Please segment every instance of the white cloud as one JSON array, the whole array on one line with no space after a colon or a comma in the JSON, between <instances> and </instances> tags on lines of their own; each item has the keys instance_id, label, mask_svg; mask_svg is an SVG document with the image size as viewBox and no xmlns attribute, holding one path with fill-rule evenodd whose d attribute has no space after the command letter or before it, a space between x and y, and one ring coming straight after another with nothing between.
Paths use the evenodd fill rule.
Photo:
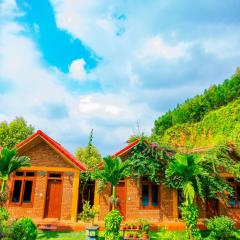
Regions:
<instances>
[{"instance_id":1,"label":"white cloud","mask_svg":"<svg viewBox=\"0 0 240 240\"><path fill-rule=\"evenodd\" d=\"M1 31L0 46L0 73L1 79L9 83L14 87L6 94L1 94L0 99L2 112L0 116L0 120L11 120L16 116L23 116L30 123L34 125L38 129L42 129L61 142L68 148L73 151L76 146L87 142L87 138L92 127L95 133L95 142L105 154L118 150L120 142L122 144L127 138L138 120L142 121L142 128L147 131L152 123L152 118L153 112L145 103L134 102L131 95L125 92L102 93L98 94L93 93L85 95L72 94L65 89L58 79L60 75L63 79L63 81L67 81L69 76L81 79L85 79L84 65L85 63L83 59L77 59L72 62L69 75L60 72L52 67L48 67L43 63L41 53L32 40L28 36L20 34L25 27L11 19L0 26ZM56 119L49 118L47 114L49 105L51 106L55 105L59 106L61 105L68 110L67 117Z\"/></svg>"},{"instance_id":2,"label":"white cloud","mask_svg":"<svg viewBox=\"0 0 240 240\"><path fill-rule=\"evenodd\" d=\"M145 62L161 60L161 59L166 60L178 60L189 57L189 49L191 45L190 43L184 42L180 42L175 45L171 45L164 42L162 38L158 35L156 36L151 38L146 41L143 47L140 52L137 53L138 57L141 60Z\"/></svg>"},{"instance_id":3,"label":"white cloud","mask_svg":"<svg viewBox=\"0 0 240 240\"><path fill-rule=\"evenodd\" d=\"M233 37L230 35L226 34L226 38L222 39L212 38L203 40L202 46L205 52L205 53L214 55L215 56L218 58L223 60L235 57L240 57L240 50L238 46L239 46L240 36L240 32L235 31L234 37Z\"/></svg>"},{"instance_id":4,"label":"white cloud","mask_svg":"<svg viewBox=\"0 0 240 240\"><path fill-rule=\"evenodd\" d=\"M85 80L87 79L87 75L84 67L86 63L85 63L84 59L76 59L75 61L74 59L69 67L69 76L72 78L80 80Z\"/></svg>"},{"instance_id":5,"label":"white cloud","mask_svg":"<svg viewBox=\"0 0 240 240\"><path fill-rule=\"evenodd\" d=\"M170 29L172 34L164 33L161 28L164 24L159 24L158 18L164 11L164 7L170 3L159 1L141 1L141 5L131 1L126 2L103 0L80 0L76 1L62 0L51 0L55 14L56 23L58 27L69 33L95 52L102 60L95 70L90 74L86 72L84 58L75 59L69 66L69 73L65 74L56 69L43 63L41 51L37 48L33 40L20 33L24 26L14 22L14 16L21 14L16 8L15 0L6 0L5 5L4 22L0 22L0 78L12 84L12 90L6 94L0 95L1 111L0 120L11 119L18 115L23 115L27 120L38 128L45 130L71 150L78 145L86 143L90 129L94 129L96 143L104 153L109 153L120 148L132 131L138 120L142 130L149 133L153 124L154 119L170 106L173 106L194 93L198 93L213 81L213 77L202 83L206 76L204 61L200 64L194 60L193 70L189 64L192 59L193 39L179 37L180 29ZM91 79L98 80L102 87L102 93L91 92L87 94L70 93L63 86L58 79L67 83L70 77L82 81ZM68 111L67 117L59 119L50 119L44 114L48 104L58 106L62 104ZM205 53L213 52L212 45L205 44ZM118 19L121 14L127 15L122 19ZM193 83L196 79L200 79L198 84ZM204 70L201 76L197 75ZM184 60L188 63L183 65Z\"/></svg>"}]
</instances>

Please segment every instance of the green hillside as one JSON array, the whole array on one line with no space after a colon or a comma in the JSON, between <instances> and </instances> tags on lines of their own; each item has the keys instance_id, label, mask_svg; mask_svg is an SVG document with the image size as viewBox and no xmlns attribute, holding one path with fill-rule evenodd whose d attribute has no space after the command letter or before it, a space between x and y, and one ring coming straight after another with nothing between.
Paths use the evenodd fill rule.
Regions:
<instances>
[{"instance_id":1,"label":"green hillside","mask_svg":"<svg viewBox=\"0 0 240 240\"><path fill-rule=\"evenodd\" d=\"M210 112L228 104L233 101L240 97L240 69L238 68L235 74L229 79L225 80L222 84L216 85L211 86L209 89L205 90L203 94L199 95L187 100L183 103L179 105L174 109L169 111L165 114L157 119L154 124L153 135L159 137L166 136L166 132L172 131L171 128L178 129L180 124L190 123L189 128L194 128L195 125L193 124L203 120Z\"/></svg>"},{"instance_id":2,"label":"green hillside","mask_svg":"<svg viewBox=\"0 0 240 240\"><path fill-rule=\"evenodd\" d=\"M196 123L192 123L176 124L175 126L168 128L160 139L160 143L174 146L187 147L191 148L195 147L210 146L227 141L233 141L236 143L240 143L240 98L236 99L238 100L233 101L226 105L216 110L214 110L205 115L202 120Z\"/></svg>"}]
</instances>

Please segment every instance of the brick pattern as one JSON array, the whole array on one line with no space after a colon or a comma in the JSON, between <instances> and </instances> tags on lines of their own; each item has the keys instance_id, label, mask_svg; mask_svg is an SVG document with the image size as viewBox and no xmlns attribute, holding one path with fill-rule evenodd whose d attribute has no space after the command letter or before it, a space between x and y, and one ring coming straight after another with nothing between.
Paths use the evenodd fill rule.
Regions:
<instances>
[{"instance_id":1,"label":"brick pattern","mask_svg":"<svg viewBox=\"0 0 240 240\"><path fill-rule=\"evenodd\" d=\"M46 175L44 176L40 176L39 171L37 174L36 181L35 190L34 194L33 207L29 207L13 206L8 205L8 209L10 214L10 218L14 219L16 218L27 217L31 217L35 219L41 219L44 217L45 199L46 193L47 179Z\"/></svg>"},{"instance_id":2,"label":"brick pattern","mask_svg":"<svg viewBox=\"0 0 240 240\"><path fill-rule=\"evenodd\" d=\"M63 178L63 187L62 200L61 215L61 219L64 220L69 220L71 219L72 201L73 193L72 195L73 187L73 183L74 173L69 172L65 172Z\"/></svg>"},{"instance_id":3,"label":"brick pattern","mask_svg":"<svg viewBox=\"0 0 240 240\"><path fill-rule=\"evenodd\" d=\"M72 166L59 154L46 143L46 142L43 141L41 142L27 151L22 153L21 154L21 155L25 155L29 157L32 166L52 167L56 167L71 168Z\"/></svg>"},{"instance_id":4,"label":"brick pattern","mask_svg":"<svg viewBox=\"0 0 240 240\"><path fill-rule=\"evenodd\" d=\"M34 196L33 207L10 206L8 203L8 209L10 213L10 218L30 217L34 219L44 219L45 204L45 200L47 188L47 177L48 173L45 171L37 171L36 182ZM58 167L71 168L71 165L67 163L65 159L47 144L45 142L41 142L24 153L20 153L30 157L31 166L54 167ZM69 169L69 172L65 172L63 178L62 204L61 213L61 219L66 220L71 219L72 206L73 186L73 181L74 173L71 173L71 169ZM8 183L8 189L10 189L12 179L10 177L10 181Z\"/></svg>"},{"instance_id":5,"label":"brick pattern","mask_svg":"<svg viewBox=\"0 0 240 240\"><path fill-rule=\"evenodd\" d=\"M110 197L108 196L111 196L111 187L109 184L104 190L103 188L103 192L102 190L99 197L99 214L98 218L99 220L103 220L106 214L109 212L110 208Z\"/></svg>"},{"instance_id":6,"label":"brick pattern","mask_svg":"<svg viewBox=\"0 0 240 240\"><path fill-rule=\"evenodd\" d=\"M173 190L167 188L163 185L160 186L160 206L155 209L142 209L140 206L140 197L139 189L135 180L128 179L125 184L126 188L126 221L136 220L138 218L146 218L150 221L155 222L164 221L168 221L173 220ZM100 193L99 202L99 206L101 211L100 213L99 220L103 220L105 215L109 212L110 206L109 202L110 202L111 188L109 187L108 189Z\"/></svg>"},{"instance_id":7,"label":"brick pattern","mask_svg":"<svg viewBox=\"0 0 240 240\"><path fill-rule=\"evenodd\" d=\"M240 228L240 208L235 208L227 207L226 204L222 203L219 203L219 214L222 215L226 215L233 219L238 223L238 224Z\"/></svg>"}]
</instances>

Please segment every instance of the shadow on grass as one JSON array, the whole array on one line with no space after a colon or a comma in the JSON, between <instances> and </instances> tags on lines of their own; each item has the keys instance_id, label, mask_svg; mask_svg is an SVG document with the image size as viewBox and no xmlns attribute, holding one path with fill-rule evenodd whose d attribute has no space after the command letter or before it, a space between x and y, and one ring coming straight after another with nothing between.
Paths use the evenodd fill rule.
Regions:
<instances>
[{"instance_id":1,"label":"shadow on grass","mask_svg":"<svg viewBox=\"0 0 240 240\"><path fill-rule=\"evenodd\" d=\"M51 240L55 239L60 240L85 240L86 238L86 233L84 232L76 232L68 231L64 232L46 231L39 231L38 234L37 240L47 240L47 239ZM99 240L104 240L104 238L105 237L101 236L99 238ZM99 234L102 235L104 234L102 233Z\"/></svg>"}]
</instances>

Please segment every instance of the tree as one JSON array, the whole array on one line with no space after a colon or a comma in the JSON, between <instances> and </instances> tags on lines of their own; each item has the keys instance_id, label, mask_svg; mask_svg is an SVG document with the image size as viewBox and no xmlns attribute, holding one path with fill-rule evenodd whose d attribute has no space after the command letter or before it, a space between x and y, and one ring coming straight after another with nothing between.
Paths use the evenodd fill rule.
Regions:
<instances>
[{"instance_id":1,"label":"tree","mask_svg":"<svg viewBox=\"0 0 240 240\"><path fill-rule=\"evenodd\" d=\"M8 123L5 121L1 122L0 125L0 146L5 147L11 149L15 147L15 145L24 140L34 132L34 128L32 125L28 125L26 121L22 117L18 117L12 121L9 123Z\"/></svg>"},{"instance_id":2,"label":"tree","mask_svg":"<svg viewBox=\"0 0 240 240\"><path fill-rule=\"evenodd\" d=\"M84 206L84 200L85 202L84 196L84 192L86 188L87 184L91 179L91 173L98 165L102 160L101 154L100 154L98 150L93 144L93 130L91 130L89 137L88 145L87 146L82 148L80 146L77 150L75 154L75 156L80 162L85 163L86 167L86 171L81 174L80 179L81 184L80 185L80 191L82 198L82 203Z\"/></svg>"},{"instance_id":3,"label":"tree","mask_svg":"<svg viewBox=\"0 0 240 240\"><path fill-rule=\"evenodd\" d=\"M170 162L167 167L165 173L165 181L167 185L172 188L179 189L183 193L185 201L180 208L182 215L183 219L187 226L189 234L190 239L198 239L199 235L199 232L197 228L198 209L194 202L195 197L199 197L204 201L208 196L216 198L222 198L228 194L226 193L232 193L232 189L229 184L220 177L218 170L220 166L220 164L217 169L213 162L206 158L200 157L199 155L187 154L176 154L175 159ZM218 195L220 191L223 195Z\"/></svg>"},{"instance_id":4,"label":"tree","mask_svg":"<svg viewBox=\"0 0 240 240\"><path fill-rule=\"evenodd\" d=\"M154 127L152 131L153 135L157 135L160 137L164 136L166 130L176 125L186 123L193 123L198 122L203 119L205 115L211 111L216 109L227 104L232 101L238 99L240 96L240 71L238 67L235 74L229 80L225 80L222 84L216 85L211 86L209 89L205 90L203 94L199 95L187 100L183 103L178 105L173 109L164 114L156 120L155 119Z\"/></svg>"},{"instance_id":5,"label":"tree","mask_svg":"<svg viewBox=\"0 0 240 240\"><path fill-rule=\"evenodd\" d=\"M4 192L5 192L6 188L6 183L9 178L10 174L18 169L22 167L29 167L30 165L30 160L28 157L24 156L16 156L17 152L16 149L10 150L6 148L3 148L1 152L0 159L0 178L2 181L1 191Z\"/></svg>"},{"instance_id":6,"label":"tree","mask_svg":"<svg viewBox=\"0 0 240 240\"><path fill-rule=\"evenodd\" d=\"M117 201L116 190L117 183L122 179L128 175L128 171L127 170L128 166L125 161L124 163L121 159L122 158L116 157L113 158L110 156L103 158L103 168L101 169L97 169L92 173L92 177L93 179L97 179L103 181L112 185L112 195L111 199L113 210L114 208L115 210Z\"/></svg>"}]
</instances>

